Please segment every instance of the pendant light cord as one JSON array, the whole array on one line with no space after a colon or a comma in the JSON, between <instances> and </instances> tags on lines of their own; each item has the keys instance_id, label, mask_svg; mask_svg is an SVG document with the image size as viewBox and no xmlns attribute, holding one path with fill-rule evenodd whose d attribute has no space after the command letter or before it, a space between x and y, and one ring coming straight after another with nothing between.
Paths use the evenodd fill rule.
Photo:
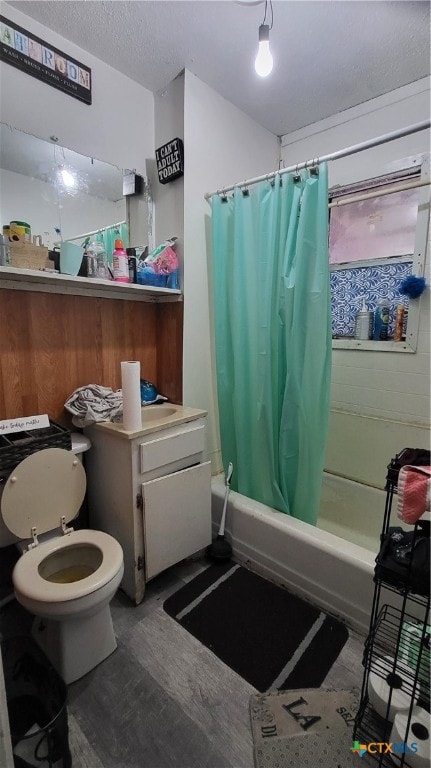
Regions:
<instances>
[{"instance_id":1,"label":"pendant light cord","mask_svg":"<svg viewBox=\"0 0 431 768\"><path fill-rule=\"evenodd\" d=\"M268 24L269 28L269 30L271 30L273 26L273 9L272 0L269 0L269 4L271 16L271 24ZM265 9L264 18L262 23L265 24L266 22L267 13L268 7L268 0L265 0Z\"/></svg>"}]
</instances>

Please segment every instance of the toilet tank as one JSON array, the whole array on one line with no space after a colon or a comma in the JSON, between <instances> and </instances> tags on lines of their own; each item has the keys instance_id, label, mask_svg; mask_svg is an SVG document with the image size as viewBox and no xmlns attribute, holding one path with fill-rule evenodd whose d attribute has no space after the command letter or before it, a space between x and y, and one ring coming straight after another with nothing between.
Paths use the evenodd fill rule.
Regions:
<instances>
[{"instance_id":1,"label":"toilet tank","mask_svg":"<svg viewBox=\"0 0 431 768\"><path fill-rule=\"evenodd\" d=\"M78 456L81 462L83 461L83 454L91 448L91 443L88 437L80 433L73 432L71 435L71 449L74 454Z\"/></svg>"}]
</instances>

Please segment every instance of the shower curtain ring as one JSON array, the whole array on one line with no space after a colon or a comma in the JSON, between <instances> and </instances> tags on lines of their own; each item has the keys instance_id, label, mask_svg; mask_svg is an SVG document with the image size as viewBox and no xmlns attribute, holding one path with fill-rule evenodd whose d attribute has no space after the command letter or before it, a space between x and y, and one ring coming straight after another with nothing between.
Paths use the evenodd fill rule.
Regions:
<instances>
[{"instance_id":1,"label":"shower curtain ring","mask_svg":"<svg viewBox=\"0 0 431 768\"><path fill-rule=\"evenodd\" d=\"M299 164L297 163L294 173L293 177L293 181L295 182L299 182L300 180L300 176L299 172L298 167Z\"/></svg>"},{"instance_id":2,"label":"shower curtain ring","mask_svg":"<svg viewBox=\"0 0 431 768\"><path fill-rule=\"evenodd\" d=\"M313 158L312 163L310 170L310 174L316 176L320 175L319 174L319 171L318 158Z\"/></svg>"}]
</instances>

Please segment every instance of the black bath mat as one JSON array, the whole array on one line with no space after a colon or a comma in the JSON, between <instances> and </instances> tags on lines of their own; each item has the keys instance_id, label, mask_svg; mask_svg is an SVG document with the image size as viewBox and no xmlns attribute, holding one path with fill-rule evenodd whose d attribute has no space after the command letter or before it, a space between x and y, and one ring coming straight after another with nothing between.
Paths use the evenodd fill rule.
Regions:
<instances>
[{"instance_id":1,"label":"black bath mat","mask_svg":"<svg viewBox=\"0 0 431 768\"><path fill-rule=\"evenodd\" d=\"M273 689L316 688L321 685L348 638L348 631L345 625L295 596L243 567L231 562L211 566L165 601L164 610L230 667L261 692Z\"/></svg>"}]
</instances>

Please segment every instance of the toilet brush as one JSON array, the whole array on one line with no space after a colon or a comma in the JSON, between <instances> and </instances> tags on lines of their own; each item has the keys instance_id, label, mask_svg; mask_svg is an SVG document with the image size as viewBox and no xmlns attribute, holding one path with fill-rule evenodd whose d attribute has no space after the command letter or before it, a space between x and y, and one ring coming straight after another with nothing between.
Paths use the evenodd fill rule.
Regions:
<instances>
[{"instance_id":1,"label":"toilet brush","mask_svg":"<svg viewBox=\"0 0 431 768\"><path fill-rule=\"evenodd\" d=\"M226 485L223 509L219 532L215 540L207 547L206 552L207 556L212 560L217 561L225 561L230 559L232 554L232 548L229 542L225 538L224 534L228 497L230 489L230 483L233 471L233 465L230 461L226 475L225 484Z\"/></svg>"}]
</instances>

